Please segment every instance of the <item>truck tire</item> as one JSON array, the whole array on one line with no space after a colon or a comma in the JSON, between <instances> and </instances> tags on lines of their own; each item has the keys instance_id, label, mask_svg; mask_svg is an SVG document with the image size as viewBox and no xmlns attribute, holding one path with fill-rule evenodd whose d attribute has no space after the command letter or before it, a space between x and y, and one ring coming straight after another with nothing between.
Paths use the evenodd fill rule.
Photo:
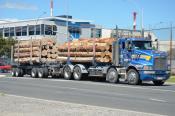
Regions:
<instances>
[{"instance_id":1,"label":"truck tire","mask_svg":"<svg viewBox=\"0 0 175 116\"><path fill-rule=\"evenodd\" d=\"M34 67L31 71L31 77L34 78L38 78L38 70L35 68Z\"/></svg>"},{"instance_id":2,"label":"truck tire","mask_svg":"<svg viewBox=\"0 0 175 116\"><path fill-rule=\"evenodd\" d=\"M69 66L65 66L63 70L63 73L64 79L69 80L73 79L72 78L72 74L71 69Z\"/></svg>"},{"instance_id":3,"label":"truck tire","mask_svg":"<svg viewBox=\"0 0 175 116\"><path fill-rule=\"evenodd\" d=\"M74 70L73 71L73 76L75 80L81 80L82 79L82 75L81 68L79 66L75 66Z\"/></svg>"},{"instance_id":4,"label":"truck tire","mask_svg":"<svg viewBox=\"0 0 175 116\"><path fill-rule=\"evenodd\" d=\"M140 79L139 74L136 70L132 69L131 69L127 72L127 76L128 84L133 85L137 85L141 84L141 80Z\"/></svg>"},{"instance_id":5,"label":"truck tire","mask_svg":"<svg viewBox=\"0 0 175 116\"><path fill-rule=\"evenodd\" d=\"M110 68L107 73L106 78L106 80L110 83L115 83L119 82L118 73L116 69L114 68Z\"/></svg>"},{"instance_id":6,"label":"truck tire","mask_svg":"<svg viewBox=\"0 0 175 116\"><path fill-rule=\"evenodd\" d=\"M158 81L153 81L154 85L158 86L162 86L165 82L165 81L160 80Z\"/></svg>"},{"instance_id":7,"label":"truck tire","mask_svg":"<svg viewBox=\"0 0 175 116\"><path fill-rule=\"evenodd\" d=\"M24 72L23 69L20 69L20 77L23 77L24 76Z\"/></svg>"},{"instance_id":8,"label":"truck tire","mask_svg":"<svg viewBox=\"0 0 175 116\"><path fill-rule=\"evenodd\" d=\"M15 76L18 77L22 76L21 75L21 70L18 68L16 68L15 72Z\"/></svg>"},{"instance_id":9,"label":"truck tire","mask_svg":"<svg viewBox=\"0 0 175 116\"><path fill-rule=\"evenodd\" d=\"M12 76L12 77L16 77L16 69L14 67L11 72Z\"/></svg>"},{"instance_id":10,"label":"truck tire","mask_svg":"<svg viewBox=\"0 0 175 116\"><path fill-rule=\"evenodd\" d=\"M48 76L48 69L46 68L39 68L38 71L38 77L41 78L47 78Z\"/></svg>"},{"instance_id":11,"label":"truck tire","mask_svg":"<svg viewBox=\"0 0 175 116\"><path fill-rule=\"evenodd\" d=\"M38 77L40 78L44 78L44 72L42 68L39 68L38 71Z\"/></svg>"}]
</instances>

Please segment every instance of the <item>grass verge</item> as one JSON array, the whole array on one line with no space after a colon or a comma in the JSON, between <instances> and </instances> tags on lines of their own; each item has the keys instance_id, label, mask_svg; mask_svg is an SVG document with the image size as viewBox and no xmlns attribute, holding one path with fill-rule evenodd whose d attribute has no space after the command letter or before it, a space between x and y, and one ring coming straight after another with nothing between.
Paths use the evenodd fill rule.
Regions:
<instances>
[{"instance_id":1,"label":"grass verge","mask_svg":"<svg viewBox=\"0 0 175 116\"><path fill-rule=\"evenodd\" d=\"M170 76L172 77L168 80L166 81L169 82L175 83L175 76Z\"/></svg>"}]
</instances>

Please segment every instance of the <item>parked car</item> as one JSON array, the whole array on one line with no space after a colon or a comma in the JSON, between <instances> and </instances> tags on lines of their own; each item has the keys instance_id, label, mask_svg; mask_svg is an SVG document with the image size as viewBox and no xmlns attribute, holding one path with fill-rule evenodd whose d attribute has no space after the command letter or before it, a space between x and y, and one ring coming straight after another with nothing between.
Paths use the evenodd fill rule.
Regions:
<instances>
[{"instance_id":1,"label":"parked car","mask_svg":"<svg viewBox=\"0 0 175 116\"><path fill-rule=\"evenodd\" d=\"M8 62L8 61L0 59L0 73L6 73L10 71L12 67Z\"/></svg>"}]
</instances>

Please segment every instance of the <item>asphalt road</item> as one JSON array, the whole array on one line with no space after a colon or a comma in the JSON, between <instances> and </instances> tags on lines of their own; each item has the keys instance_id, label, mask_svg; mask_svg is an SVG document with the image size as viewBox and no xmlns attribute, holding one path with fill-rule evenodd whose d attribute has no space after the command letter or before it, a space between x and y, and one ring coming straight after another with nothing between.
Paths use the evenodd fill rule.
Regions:
<instances>
[{"instance_id":1,"label":"asphalt road","mask_svg":"<svg viewBox=\"0 0 175 116\"><path fill-rule=\"evenodd\" d=\"M175 85L167 84L163 86L155 86L149 83L141 86L133 86L125 84L111 84L103 82L87 81L88 80L82 81L71 81L59 79L35 79L28 77L12 78L8 78L4 77L0 79L0 92L16 95L36 98L61 101L91 105L107 107L119 109L131 110L140 112L153 113L164 115L168 115L173 116L175 115Z\"/></svg>"}]
</instances>

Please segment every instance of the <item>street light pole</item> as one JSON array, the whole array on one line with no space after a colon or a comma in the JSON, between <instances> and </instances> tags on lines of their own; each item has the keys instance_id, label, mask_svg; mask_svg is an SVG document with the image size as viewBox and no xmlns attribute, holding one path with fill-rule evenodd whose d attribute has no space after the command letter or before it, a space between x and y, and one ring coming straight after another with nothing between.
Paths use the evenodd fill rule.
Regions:
<instances>
[{"instance_id":1,"label":"street light pole","mask_svg":"<svg viewBox=\"0 0 175 116\"><path fill-rule=\"evenodd\" d=\"M144 31L143 18L143 7L141 10L141 32L143 38L144 36Z\"/></svg>"},{"instance_id":2,"label":"street light pole","mask_svg":"<svg viewBox=\"0 0 175 116\"><path fill-rule=\"evenodd\" d=\"M67 57L68 55L67 59L67 63L70 64L70 46L71 48L70 44L69 31L69 16L68 18L69 10L69 1L67 0L67 17L66 26L66 30L67 32L66 37L68 41L68 53Z\"/></svg>"}]
</instances>

